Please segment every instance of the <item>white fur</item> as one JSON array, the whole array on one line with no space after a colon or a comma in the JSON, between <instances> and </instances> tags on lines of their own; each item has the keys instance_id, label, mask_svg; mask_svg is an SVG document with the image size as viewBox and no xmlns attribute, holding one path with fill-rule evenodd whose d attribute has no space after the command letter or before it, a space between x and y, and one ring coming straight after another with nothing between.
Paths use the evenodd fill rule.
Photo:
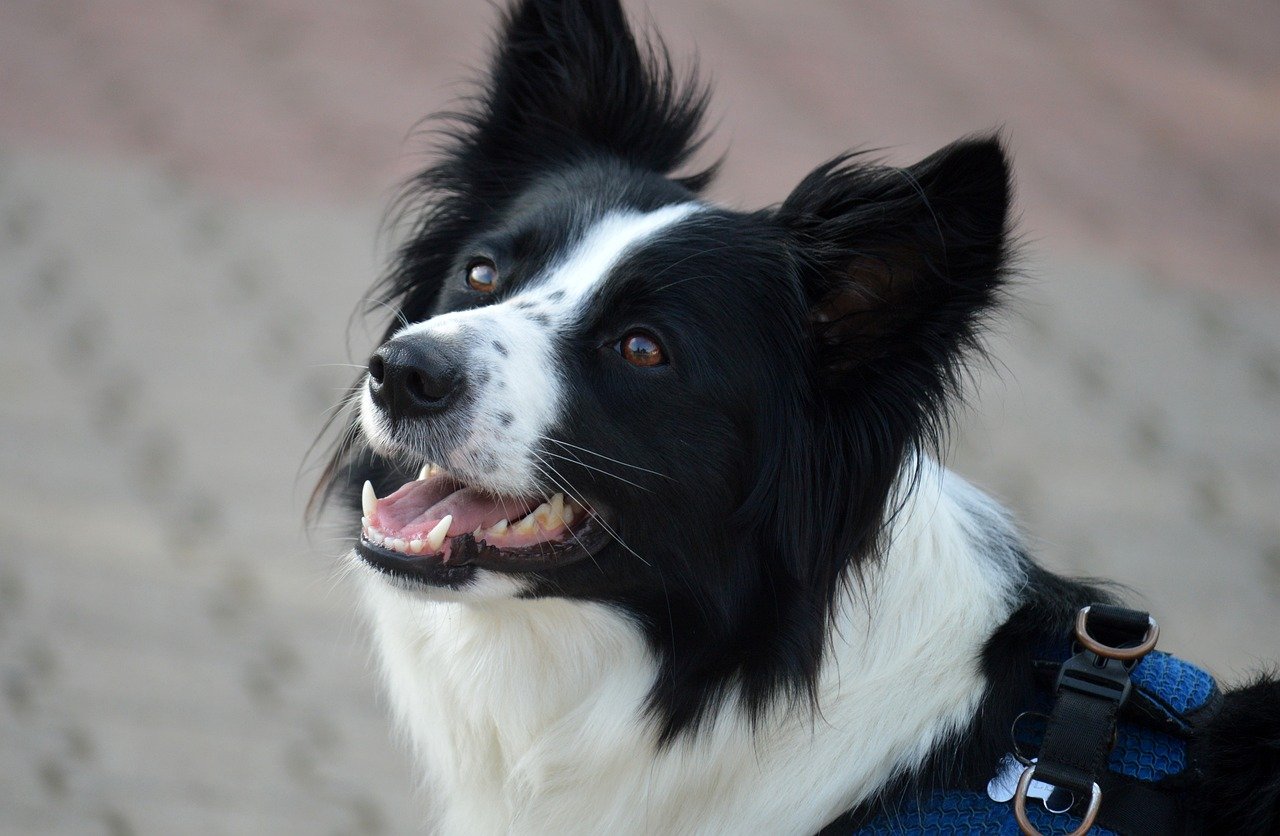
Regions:
<instances>
[{"instance_id":1,"label":"white fur","mask_svg":"<svg viewBox=\"0 0 1280 836\"><path fill-rule=\"evenodd\" d=\"M444 314L402 328L394 338L422 335L448 340L465 354L470 384L480 392L472 415L454 417L467 426L466 437L439 462L471 484L504 495L526 495L545 480L533 451L540 447L540 438L556 420L566 385L555 358L556 334L573 325L621 259L638 245L699 209L694 203L667 206L649 213L612 212L601 219L559 260L521 291L499 304ZM364 386L359 412L364 433L377 451L427 455L425 450L413 449L413 439L395 438ZM488 369L489 381L480 386L476 373ZM510 416L511 424L504 427L503 416ZM494 344L505 346L505 356ZM548 324L537 321L540 314Z\"/></svg>"},{"instance_id":2,"label":"white fur","mask_svg":"<svg viewBox=\"0 0 1280 836\"><path fill-rule=\"evenodd\" d=\"M1007 544L1013 541L1002 513L983 495L930 461L894 521L890 551L839 606L820 683L820 715L778 709L752 734L737 707L729 704L699 733L660 752L642 708L656 669L639 629L619 611L600 605L562 600L443 601L391 585L371 569L361 573L377 646L396 715L414 744L429 796L435 830L447 833L811 833L919 761L973 717L985 686L978 664L983 643L1010 613L1021 576Z\"/></svg>"}]
</instances>

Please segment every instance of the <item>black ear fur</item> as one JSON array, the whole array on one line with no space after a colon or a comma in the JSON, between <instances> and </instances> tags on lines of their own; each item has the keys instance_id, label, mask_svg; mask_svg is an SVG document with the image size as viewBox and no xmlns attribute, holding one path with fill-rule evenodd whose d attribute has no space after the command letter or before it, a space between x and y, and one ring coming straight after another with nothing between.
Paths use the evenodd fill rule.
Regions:
<instances>
[{"instance_id":1,"label":"black ear fur","mask_svg":"<svg viewBox=\"0 0 1280 836\"><path fill-rule=\"evenodd\" d=\"M892 379L898 387L907 382L931 403L953 379L962 350L971 347L985 311L993 306L1001 286L1008 249L1009 170L999 139L993 137L961 140L904 169L862 164L853 156L840 157L809 174L781 206L780 217L792 233L805 275L819 351L818 361L827 382L839 388Z\"/></svg>"},{"instance_id":2,"label":"black ear fur","mask_svg":"<svg viewBox=\"0 0 1280 836\"><path fill-rule=\"evenodd\" d=\"M677 78L664 45L657 38L642 47L633 35L618 0L524 0L510 12L500 41L500 49L482 105L471 119L475 150L490 167L495 160L504 167L544 166L550 159L601 150L643 169L670 175L702 145L698 136L708 93L693 77L684 82ZM710 170L682 178L681 182L696 192L710 180Z\"/></svg>"}]
</instances>

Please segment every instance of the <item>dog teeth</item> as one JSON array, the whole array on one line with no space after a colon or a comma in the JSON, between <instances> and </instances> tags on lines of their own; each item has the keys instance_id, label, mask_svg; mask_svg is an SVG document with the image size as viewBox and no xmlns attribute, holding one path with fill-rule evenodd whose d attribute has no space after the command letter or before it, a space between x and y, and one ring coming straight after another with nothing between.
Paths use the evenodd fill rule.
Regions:
<instances>
[{"instance_id":1,"label":"dog teeth","mask_svg":"<svg viewBox=\"0 0 1280 836\"><path fill-rule=\"evenodd\" d=\"M551 504L547 503L542 503L532 514L538 524L544 529L554 528L553 511Z\"/></svg>"},{"instance_id":2,"label":"dog teeth","mask_svg":"<svg viewBox=\"0 0 1280 836\"><path fill-rule=\"evenodd\" d=\"M566 525L566 500L562 493L558 492L553 495L549 501L538 506L531 515L539 526L546 531L552 531L563 525Z\"/></svg>"},{"instance_id":3,"label":"dog teeth","mask_svg":"<svg viewBox=\"0 0 1280 836\"><path fill-rule=\"evenodd\" d=\"M418 475L418 480L424 480L438 475L444 471L438 464L431 463L423 466Z\"/></svg>"},{"instance_id":4,"label":"dog teeth","mask_svg":"<svg viewBox=\"0 0 1280 836\"><path fill-rule=\"evenodd\" d=\"M512 528L513 532L520 535L529 535L534 533L537 527L536 514L539 512L535 511L519 521Z\"/></svg>"},{"instance_id":5,"label":"dog teeth","mask_svg":"<svg viewBox=\"0 0 1280 836\"><path fill-rule=\"evenodd\" d=\"M447 515L436 524L428 534L425 541L428 548L433 552L440 550L447 535L453 519L453 515Z\"/></svg>"},{"instance_id":6,"label":"dog teeth","mask_svg":"<svg viewBox=\"0 0 1280 836\"><path fill-rule=\"evenodd\" d=\"M513 533L525 537L536 536L540 531L550 532L569 527L588 513L586 509L560 491L556 492L525 516L514 523L507 519L502 519L487 529L478 525L471 535L477 540L502 538ZM419 533L409 537L400 537L382 532L372 524L371 517L376 512L379 500L370 482L366 481L362 493L362 503L365 513L361 518L361 532L368 542L405 554L435 553L441 551L453 522L453 514L440 519L426 534ZM436 465L428 465L421 470L420 478L428 478L445 472Z\"/></svg>"}]
</instances>

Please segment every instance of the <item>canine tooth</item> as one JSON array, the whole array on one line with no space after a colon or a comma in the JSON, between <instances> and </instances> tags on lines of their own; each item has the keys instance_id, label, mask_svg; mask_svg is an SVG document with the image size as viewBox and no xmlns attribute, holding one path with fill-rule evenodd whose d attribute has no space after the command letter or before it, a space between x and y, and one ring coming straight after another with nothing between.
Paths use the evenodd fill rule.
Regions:
<instances>
[{"instance_id":1,"label":"canine tooth","mask_svg":"<svg viewBox=\"0 0 1280 836\"><path fill-rule=\"evenodd\" d=\"M508 520L503 519L488 530L488 534L500 536L504 534L508 531L509 524Z\"/></svg>"},{"instance_id":2,"label":"canine tooth","mask_svg":"<svg viewBox=\"0 0 1280 836\"><path fill-rule=\"evenodd\" d=\"M420 471L418 476L418 480L423 480L428 478L431 474L431 465L424 465Z\"/></svg>"},{"instance_id":3,"label":"canine tooth","mask_svg":"<svg viewBox=\"0 0 1280 836\"><path fill-rule=\"evenodd\" d=\"M428 534L426 540L426 544L433 552L438 550L442 547L444 540L447 535L453 519L452 515L447 515L437 523Z\"/></svg>"},{"instance_id":4,"label":"canine tooth","mask_svg":"<svg viewBox=\"0 0 1280 836\"><path fill-rule=\"evenodd\" d=\"M415 538L409 542L409 547L410 551L416 554L422 552L424 548L424 542L420 539Z\"/></svg>"},{"instance_id":5,"label":"canine tooth","mask_svg":"<svg viewBox=\"0 0 1280 836\"><path fill-rule=\"evenodd\" d=\"M370 524L370 520L368 516L361 516L361 524L362 528L367 529Z\"/></svg>"},{"instance_id":6,"label":"canine tooth","mask_svg":"<svg viewBox=\"0 0 1280 836\"><path fill-rule=\"evenodd\" d=\"M473 538L477 540L481 539L483 531L483 525L477 527L473 533Z\"/></svg>"},{"instance_id":7,"label":"canine tooth","mask_svg":"<svg viewBox=\"0 0 1280 836\"><path fill-rule=\"evenodd\" d=\"M370 481L366 480L363 487L362 494L362 507L364 516L371 517L376 513L378 502L378 498Z\"/></svg>"}]
</instances>

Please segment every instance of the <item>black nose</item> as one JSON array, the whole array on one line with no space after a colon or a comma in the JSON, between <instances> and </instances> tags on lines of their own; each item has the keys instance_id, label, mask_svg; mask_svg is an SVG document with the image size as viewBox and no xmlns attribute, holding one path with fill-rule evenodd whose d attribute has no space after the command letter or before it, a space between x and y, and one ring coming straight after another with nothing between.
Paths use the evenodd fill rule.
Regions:
<instances>
[{"instance_id":1,"label":"black nose","mask_svg":"<svg viewBox=\"0 0 1280 836\"><path fill-rule=\"evenodd\" d=\"M418 417L441 411L446 407L459 387L462 378L460 366L453 360L453 354L446 345L429 337L419 335L394 339L380 347L371 358L368 365L370 393L375 401L389 412L392 418Z\"/></svg>"}]
</instances>

